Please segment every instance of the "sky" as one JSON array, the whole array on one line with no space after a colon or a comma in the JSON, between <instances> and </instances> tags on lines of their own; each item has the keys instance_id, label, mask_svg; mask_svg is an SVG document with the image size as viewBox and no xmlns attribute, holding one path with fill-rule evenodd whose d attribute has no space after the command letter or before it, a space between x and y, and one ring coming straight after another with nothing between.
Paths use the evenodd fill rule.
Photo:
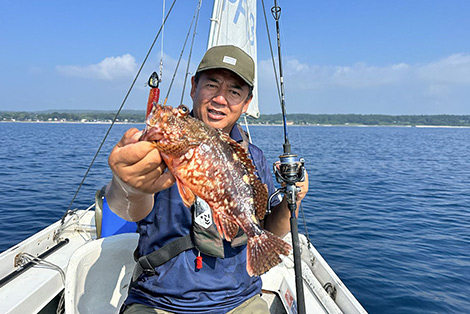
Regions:
<instances>
[{"instance_id":1,"label":"sky","mask_svg":"<svg viewBox=\"0 0 470 314\"><path fill-rule=\"evenodd\" d=\"M386 1L360 0L314 1L310 0L284 1L278 0L282 9L280 18L282 55L287 113L338 114L470 114L470 0L404 0ZM154 1L89 0L73 1L46 0L42 1L0 0L0 111L27 111L77 109L118 110L160 27L162 16L162 0ZM164 31L163 42L163 68L162 95L166 95L186 35L197 5L197 0L177 0ZM258 13L258 38L259 106L262 114L281 113L272 67L262 8L259 4ZM161 49L161 36L157 42L124 105L124 109L145 109L149 90L145 83L151 73L159 68ZM203 1L189 71L193 73L206 48L212 1ZM184 52L180 66L180 70L172 86L168 104L174 105L180 102L189 54ZM272 40L276 41L274 20L269 11L274 2L265 0ZM182 103L191 104L188 81ZM172 1L166 0L167 11Z\"/></svg>"}]
</instances>

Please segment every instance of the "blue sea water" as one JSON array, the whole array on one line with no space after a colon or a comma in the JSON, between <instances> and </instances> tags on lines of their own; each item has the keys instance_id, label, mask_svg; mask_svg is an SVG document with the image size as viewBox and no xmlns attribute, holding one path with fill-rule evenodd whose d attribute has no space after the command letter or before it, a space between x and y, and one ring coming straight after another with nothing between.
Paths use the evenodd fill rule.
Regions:
<instances>
[{"instance_id":1,"label":"blue sea water","mask_svg":"<svg viewBox=\"0 0 470 314\"><path fill-rule=\"evenodd\" d=\"M289 127L289 135L294 151L305 158L309 177L309 193L302 204L311 241L369 313L468 313L470 307L470 129L445 128L329 127ZM0 252L59 219L69 205L109 125L98 124L20 123L0 123ZM107 166L107 157L112 147L131 125L115 125L72 207L85 208L94 202L94 192L109 181L111 174ZM272 126L251 126L250 130L255 143L264 150L269 162L274 162L282 152L283 128ZM301 231L304 224L299 220Z\"/></svg>"}]
</instances>

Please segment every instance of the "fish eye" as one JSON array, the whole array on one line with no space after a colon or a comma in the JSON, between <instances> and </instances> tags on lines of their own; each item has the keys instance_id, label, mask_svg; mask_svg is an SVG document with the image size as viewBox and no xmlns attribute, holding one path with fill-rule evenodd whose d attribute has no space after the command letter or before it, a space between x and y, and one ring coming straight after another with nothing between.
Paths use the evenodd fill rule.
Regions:
<instances>
[{"instance_id":1,"label":"fish eye","mask_svg":"<svg viewBox=\"0 0 470 314\"><path fill-rule=\"evenodd\" d=\"M188 106L187 108L185 105L181 105L178 107L178 111L180 115L184 116L188 114L189 112Z\"/></svg>"}]
</instances>

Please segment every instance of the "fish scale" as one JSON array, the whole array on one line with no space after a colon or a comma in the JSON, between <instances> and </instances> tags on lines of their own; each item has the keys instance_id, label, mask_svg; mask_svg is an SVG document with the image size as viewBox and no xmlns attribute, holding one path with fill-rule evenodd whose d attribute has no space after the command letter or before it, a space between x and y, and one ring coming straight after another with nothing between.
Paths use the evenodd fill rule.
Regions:
<instances>
[{"instance_id":1,"label":"fish scale","mask_svg":"<svg viewBox=\"0 0 470 314\"><path fill-rule=\"evenodd\" d=\"M255 174L256 170L246 150L223 132L207 125L203 122L190 116L189 111L184 105L174 109L169 106L155 105L147 120L147 124L141 139L153 142L159 151L169 170L174 175L182 199L185 205L189 207L195 200L195 195L204 200L211 207L213 219L219 233L225 240L231 241L237 234L240 227L248 237L247 246L247 271L250 276L261 275L280 262L280 255L288 255L291 249L290 245L275 235L261 228L258 221L264 218L268 199L267 188Z\"/></svg>"}]
</instances>

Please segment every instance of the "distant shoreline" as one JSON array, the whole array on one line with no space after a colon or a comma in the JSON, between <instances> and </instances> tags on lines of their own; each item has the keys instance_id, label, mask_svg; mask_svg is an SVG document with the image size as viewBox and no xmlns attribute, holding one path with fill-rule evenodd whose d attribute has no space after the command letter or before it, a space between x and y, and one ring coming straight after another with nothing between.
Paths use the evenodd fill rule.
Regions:
<instances>
[{"instance_id":1,"label":"distant shoreline","mask_svg":"<svg viewBox=\"0 0 470 314\"><path fill-rule=\"evenodd\" d=\"M465 129L470 128L470 126L457 126L435 125L371 125L349 124L290 124L286 127L296 126L297 127L365 127L363 128L372 127L391 127L414 128L460 128ZM113 122L97 121L89 121L85 122L77 121L0 121L0 123L21 123L58 124L88 124L92 125L100 124L109 125ZM266 127L273 126L282 127L282 124L248 124L249 127L258 126ZM122 125L127 124L140 124L145 125L145 122L127 122L120 121L113 123L116 124Z\"/></svg>"},{"instance_id":2,"label":"distant shoreline","mask_svg":"<svg viewBox=\"0 0 470 314\"><path fill-rule=\"evenodd\" d=\"M0 121L0 123L29 123L34 124L32 123L45 124L95 124L110 124L113 122L98 121L94 122L94 121L85 122L77 121ZM118 121L120 122L116 122L113 124L145 124L145 122L126 122Z\"/></svg>"},{"instance_id":3,"label":"distant shoreline","mask_svg":"<svg viewBox=\"0 0 470 314\"><path fill-rule=\"evenodd\" d=\"M262 114L256 119L250 116L238 120L242 123L244 119L250 125L281 125L285 122L287 125L334 126L360 126L358 127L377 126L436 127L470 127L470 115L391 115L369 114L288 114L284 117L280 114ZM116 114L111 112L11 112L0 111L0 121L18 122L65 123L110 123L116 118ZM145 115L145 111L122 111L119 115L116 123L144 123Z\"/></svg>"}]
</instances>

